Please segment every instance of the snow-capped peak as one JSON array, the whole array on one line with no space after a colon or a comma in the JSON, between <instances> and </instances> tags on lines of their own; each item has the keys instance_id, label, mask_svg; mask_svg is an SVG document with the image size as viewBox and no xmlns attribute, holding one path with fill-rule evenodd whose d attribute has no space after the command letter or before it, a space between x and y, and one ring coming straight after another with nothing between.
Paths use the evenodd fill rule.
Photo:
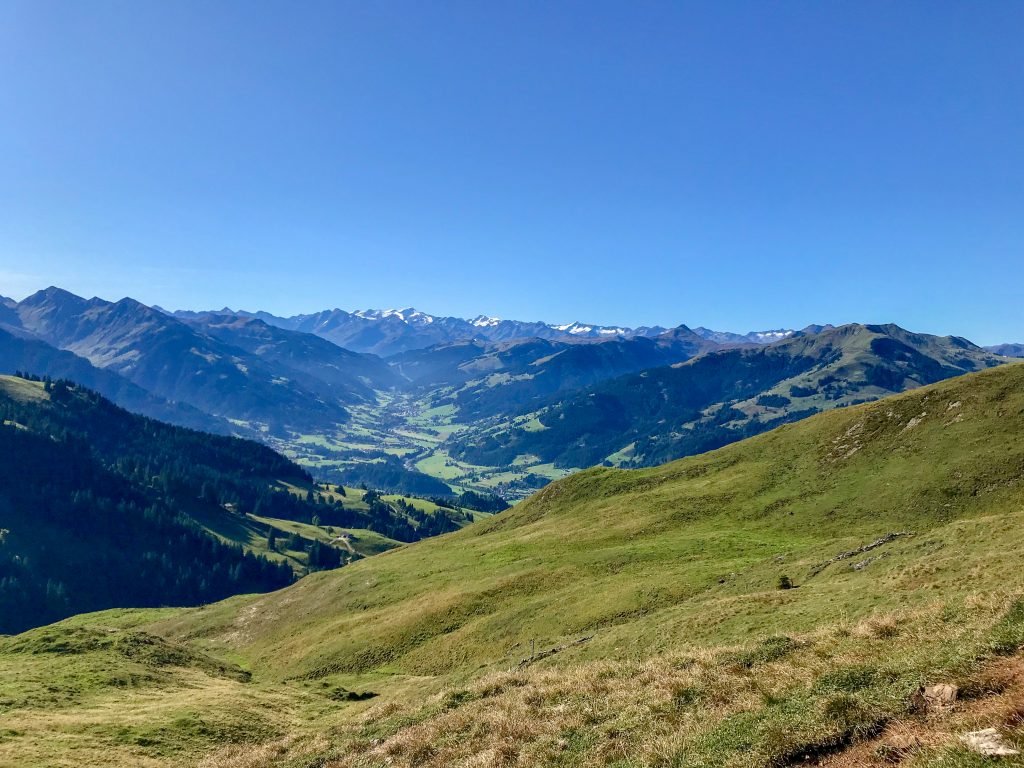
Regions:
<instances>
[{"instance_id":1,"label":"snow-capped peak","mask_svg":"<svg viewBox=\"0 0 1024 768\"><path fill-rule=\"evenodd\" d=\"M501 318L493 317L483 315L479 315L470 321L471 325L478 327L494 327L501 323Z\"/></svg>"},{"instance_id":2,"label":"snow-capped peak","mask_svg":"<svg viewBox=\"0 0 1024 768\"><path fill-rule=\"evenodd\" d=\"M571 335L580 336L613 336L630 335L632 331L623 327L593 325L585 324L575 320L574 322L560 325L548 325L551 329Z\"/></svg>"},{"instance_id":3,"label":"snow-capped peak","mask_svg":"<svg viewBox=\"0 0 1024 768\"><path fill-rule=\"evenodd\" d=\"M411 306L403 309L393 309L377 310L373 309L357 310L353 314L364 319L377 320L394 317L406 323L433 323L434 317L425 313L420 312Z\"/></svg>"},{"instance_id":4,"label":"snow-capped peak","mask_svg":"<svg viewBox=\"0 0 1024 768\"><path fill-rule=\"evenodd\" d=\"M759 332L752 332L748 335L754 340L764 343L781 340L794 334L794 330L775 330Z\"/></svg>"}]
</instances>

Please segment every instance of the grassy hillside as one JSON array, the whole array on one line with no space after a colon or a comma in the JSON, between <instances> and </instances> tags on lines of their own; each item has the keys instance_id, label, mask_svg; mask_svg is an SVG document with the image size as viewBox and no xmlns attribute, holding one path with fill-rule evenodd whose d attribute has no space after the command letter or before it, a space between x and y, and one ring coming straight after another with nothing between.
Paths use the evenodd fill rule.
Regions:
<instances>
[{"instance_id":1,"label":"grassy hillside","mask_svg":"<svg viewBox=\"0 0 1024 768\"><path fill-rule=\"evenodd\" d=\"M334 571L313 575L278 593L236 598L200 609L96 614L0 641L0 765L120 764L213 766L306 765L344 766L427 765L789 766L819 761L832 765L987 766L964 749L957 734L994 726L1010 744L1024 745L1024 568L1024 365L1010 365L929 386L872 404L831 411L710 453L646 470L593 469L553 484L507 514ZM912 707L911 696L920 684L959 684L962 697L952 709L928 712ZM797 588L778 588L785 575Z\"/></svg>"}]
</instances>

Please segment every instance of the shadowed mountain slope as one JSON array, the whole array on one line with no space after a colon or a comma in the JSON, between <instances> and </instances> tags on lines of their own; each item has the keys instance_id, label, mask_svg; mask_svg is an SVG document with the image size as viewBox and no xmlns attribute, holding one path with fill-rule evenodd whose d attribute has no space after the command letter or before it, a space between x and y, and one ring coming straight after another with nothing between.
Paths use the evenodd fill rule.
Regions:
<instances>
[{"instance_id":1,"label":"shadowed mountain slope","mask_svg":"<svg viewBox=\"0 0 1024 768\"><path fill-rule=\"evenodd\" d=\"M335 398L343 402L374 402L376 390L389 389L401 383L401 379L385 361L373 355L352 352L316 335L288 330L272 326L259 319L215 314L209 314L192 319L188 322L207 334L257 357L262 361L287 369L304 386L312 390L323 388L323 396Z\"/></svg>"},{"instance_id":2,"label":"shadowed mountain slope","mask_svg":"<svg viewBox=\"0 0 1024 768\"><path fill-rule=\"evenodd\" d=\"M49 383L0 376L0 530L0 632L18 631L84 611L120 606L188 605L219 599L233 594L278 588L293 581L292 568L244 551L209 534L192 515L231 518L221 503L244 504L250 509L277 482L308 483L306 472L261 444L174 427L128 413L91 391L70 387L61 380Z\"/></svg>"},{"instance_id":3,"label":"shadowed mountain slope","mask_svg":"<svg viewBox=\"0 0 1024 768\"><path fill-rule=\"evenodd\" d=\"M338 402L323 398L287 378L255 356L201 332L161 312L128 298L112 303L97 298L86 300L52 287L28 297L16 306L22 327L45 342L85 358L98 367L114 371L130 381L167 400L182 402L216 416L271 426L272 430L284 426L307 427L346 420L348 414Z\"/></svg>"},{"instance_id":4,"label":"shadowed mountain slope","mask_svg":"<svg viewBox=\"0 0 1024 768\"><path fill-rule=\"evenodd\" d=\"M84 358L67 351L58 349L20 330L8 331L0 328L0 374L12 374L20 371L68 379L94 390L128 410L177 425L223 434L233 431L234 427L225 421L183 403L172 403L149 392L114 372L97 367Z\"/></svg>"},{"instance_id":5,"label":"shadowed mountain slope","mask_svg":"<svg viewBox=\"0 0 1024 768\"><path fill-rule=\"evenodd\" d=\"M293 566L301 560L301 572L339 566L355 550L323 525L359 530L359 536L382 535L396 541L411 541L456 528L472 517L422 501L418 508L405 499L383 500L369 492L354 500L314 484L308 472L261 443L181 428L129 413L92 391L60 380L35 381L0 375L0 627L0 632L16 631L79 612L118 606L188 605L220 599L228 595L277 588L292 581ZM268 536L281 539L279 546L268 543Z\"/></svg>"},{"instance_id":6,"label":"shadowed mountain slope","mask_svg":"<svg viewBox=\"0 0 1024 768\"><path fill-rule=\"evenodd\" d=\"M390 358L389 362L416 386L429 390L438 390L432 401L439 406L450 402L458 408L457 420L464 422L528 410L556 393L575 390L629 373L684 361L703 353L724 348L719 344L702 339L683 325L654 337L620 337L600 340L556 341L535 338L501 343L466 341L404 353Z\"/></svg>"}]
</instances>

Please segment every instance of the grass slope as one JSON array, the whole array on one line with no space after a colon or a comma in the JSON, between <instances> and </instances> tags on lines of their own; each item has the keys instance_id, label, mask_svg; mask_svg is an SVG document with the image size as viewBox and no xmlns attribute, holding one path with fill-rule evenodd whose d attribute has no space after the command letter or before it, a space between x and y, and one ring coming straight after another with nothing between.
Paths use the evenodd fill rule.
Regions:
<instances>
[{"instance_id":1,"label":"grass slope","mask_svg":"<svg viewBox=\"0 0 1024 768\"><path fill-rule=\"evenodd\" d=\"M785 766L819 759L833 765L988 765L965 751L956 734L978 727L997 727L1011 743L1024 744L1024 571L1020 567L1024 509L1024 365L1011 365L929 386L881 402L825 413L710 453L646 470L593 469L556 482L515 509L455 532L305 579L279 592L174 612L94 614L0 642L0 765L124 764L235 766L280 765L442 765ZM907 703L919 684L960 684L964 700L951 710L925 715ZM62 654L52 638L97 633L103 639ZM124 652L147 642L162 649L156 661ZM136 674L127 708L114 709L125 696L124 674ZM355 702L346 691L369 691L377 697ZM776 588L785 574L798 588Z\"/></svg>"}]
</instances>

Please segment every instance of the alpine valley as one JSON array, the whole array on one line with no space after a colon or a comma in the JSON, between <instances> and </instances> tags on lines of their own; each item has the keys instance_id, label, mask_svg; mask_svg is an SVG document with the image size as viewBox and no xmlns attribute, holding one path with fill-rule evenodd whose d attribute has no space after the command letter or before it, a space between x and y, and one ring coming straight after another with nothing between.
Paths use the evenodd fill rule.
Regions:
<instances>
[{"instance_id":1,"label":"alpine valley","mask_svg":"<svg viewBox=\"0 0 1024 768\"><path fill-rule=\"evenodd\" d=\"M129 410L181 426L260 440L300 464L315 480L425 496L452 496L468 491L517 501L554 479L591 466L642 467L702 452L831 408L864 402L1005 362L1015 353L1013 344L987 351L963 339L913 333L893 325L816 326L739 334L685 326L628 328L577 322L562 324L505 320L483 316L469 320L425 314L414 309L347 311L338 309L290 317L244 311L172 312L127 298L115 302L86 299L52 286L20 301L0 300L0 372L64 378L92 389Z\"/></svg>"}]
</instances>

